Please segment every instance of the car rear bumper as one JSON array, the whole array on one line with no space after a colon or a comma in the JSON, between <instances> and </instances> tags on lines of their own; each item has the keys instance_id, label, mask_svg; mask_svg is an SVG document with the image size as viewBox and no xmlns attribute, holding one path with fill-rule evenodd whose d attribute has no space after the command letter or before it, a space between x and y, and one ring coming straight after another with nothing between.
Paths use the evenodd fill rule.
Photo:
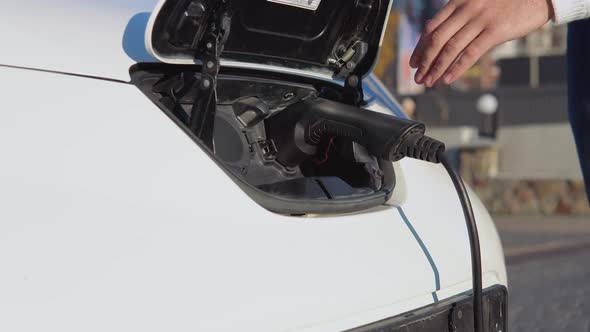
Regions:
<instances>
[{"instance_id":1,"label":"car rear bumper","mask_svg":"<svg viewBox=\"0 0 590 332\"><path fill-rule=\"evenodd\" d=\"M462 332L473 331L473 315L472 298L471 293L466 293L404 314L350 330L349 332L382 332L444 331ZM507 319L507 291L506 287L498 285L484 290L484 331L506 331Z\"/></svg>"}]
</instances>

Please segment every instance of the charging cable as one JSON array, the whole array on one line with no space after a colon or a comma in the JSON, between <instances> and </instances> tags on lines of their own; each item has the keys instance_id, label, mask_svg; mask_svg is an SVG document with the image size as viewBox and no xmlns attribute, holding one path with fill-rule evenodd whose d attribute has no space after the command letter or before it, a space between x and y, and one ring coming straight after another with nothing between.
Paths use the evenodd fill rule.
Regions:
<instances>
[{"instance_id":1,"label":"charging cable","mask_svg":"<svg viewBox=\"0 0 590 332\"><path fill-rule=\"evenodd\" d=\"M483 297L481 252L478 231L474 213L469 195L463 180L451 165L444 152L445 149L443 144L419 132L415 132L402 139L399 145L401 150L397 152L407 157L425 161L442 164L450 177L457 193L461 204L466 223L469 238L472 270L473 308L474 332L483 332Z\"/></svg>"},{"instance_id":2,"label":"charging cable","mask_svg":"<svg viewBox=\"0 0 590 332\"><path fill-rule=\"evenodd\" d=\"M435 163L439 163L443 165L452 181L460 201L465 219L469 238L472 270L473 308L474 332L483 332L483 306L482 273L481 252L478 231L474 213L467 189L462 179L456 171L454 170L444 152L445 149L443 144L421 133L415 132L402 140L399 145L401 149L400 153L407 157Z\"/></svg>"},{"instance_id":3,"label":"charging cable","mask_svg":"<svg viewBox=\"0 0 590 332\"><path fill-rule=\"evenodd\" d=\"M483 308L482 269L480 245L478 231L472 206L467 189L462 179L452 167L445 155L441 151L438 155L439 162L444 166L450 177L454 185L460 200L463 211L465 217L470 245L472 272L473 306L474 332L483 332Z\"/></svg>"},{"instance_id":4,"label":"charging cable","mask_svg":"<svg viewBox=\"0 0 590 332\"><path fill-rule=\"evenodd\" d=\"M451 178L460 200L465 218L470 244L473 287L474 332L482 332L483 324L482 268L479 238L473 210L464 182L450 165L444 153L445 147L443 143L425 135L426 126L417 122L371 111L321 98L311 98L295 104L269 118L269 130L278 151L276 158L278 162L287 167L294 167L316 156L321 142L334 137L342 137L347 138L363 146L373 155L381 159L395 162L406 157L443 165Z\"/></svg>"}]
</instances>

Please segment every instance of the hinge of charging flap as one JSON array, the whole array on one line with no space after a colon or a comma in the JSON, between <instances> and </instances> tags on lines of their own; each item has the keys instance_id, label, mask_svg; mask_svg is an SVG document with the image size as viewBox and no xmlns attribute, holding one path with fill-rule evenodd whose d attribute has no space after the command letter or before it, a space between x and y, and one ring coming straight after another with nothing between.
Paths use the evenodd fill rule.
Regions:
<instances>
[{"instance_id":1,"label":"hinge of charging flap","mask_svg":"<svg viewBox=\"0 0 590 332\"><path fill-rule=\"evenodd\" d=\"M340 68L340 70L336 76L338 78L344 78L348 76L355 70L357 66L362 60L366 55L368 51L368 44L365 42L357 40L355 41L348 47L341 45L336 52L337 54L335 57L329 60L330 63Z\"/></svg>"},{"instance_id":2,"label":"hinge of charging flap","mask_svg":"<svg viewBox=\"0 0 590 332\"><path fill-rule=\"evenodd\" d=\"M337 52L338 56L330 60L332 64L337 66L341 69L335 77L345 81L345 96L346 102L359 106L362 104L364 98L361 77L354 72L358 65L366 55L368 51L368 44L365 42L356 40L350 47L341 46Z\"/></svg>"},{"instance_id":3,"label":"hinge of charging flap","mask_svg":"<svg viewBox=\"0 0 590 332\"><path fill-rule=\"evenodd\" d=\"M217 99L216 89L217 85L217 78L220 67L220 58L226 41L230 33L231 19L227 0L222 0L217 3L217 7L213 9L215 11L210 17L207 23L207 28L198 44L197 50L194 57L202 63L201 77L199 82L196 86L195 102L191 111L189 123L189 127L193 133L203 141L209 148L213 149L213 136Z\"/></svg>"}]
</instances>

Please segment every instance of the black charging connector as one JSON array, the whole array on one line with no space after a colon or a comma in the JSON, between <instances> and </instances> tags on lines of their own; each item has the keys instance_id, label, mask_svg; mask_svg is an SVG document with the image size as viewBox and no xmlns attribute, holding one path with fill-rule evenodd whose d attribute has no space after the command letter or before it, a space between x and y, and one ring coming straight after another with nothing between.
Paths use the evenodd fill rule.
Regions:
<instances>
[{"instance_id":1,"label":"black charging connector","mask_svg":"<svg viewBox=\"0 0 590 332\"><path fill-rule=\"evenodd\" d=\"M459 197L465 218L470 242L473 286L474 332L483 332L483 301L481 256L478 232L474 214L468 192L463 181L449 163L444 153L445 149L444 144L425 135L425 126L418 122L360 109L356 107L320 98L312 98L293 105L270 118L268 122L268 128L278 149L277 161L287 167L293 167L317 155L317 146L324 140L330 137L345 137L362 145L373 155L384 160L395 162L405 157L442 164L451 178Z\"/></svg>"},{"instance_id":2,"label":"black charging connector","mask_svg":"<svg viewBox=\"0 0 590 332\"><path fill-rule=\"evenodd\" d=\"M287 167L295 167L305 160L312 158L317 154L317 146L324 140L334 137L340 137L347 138L363 146L373 155L383 160L397 161L405 157L409 157L432 162L438 162L437 152L444 150L444 144L425 136L425 126L417 122L361 109L357 107L320 98L311 98L293 105L271 117L268 121L268 131L277 147L277 161Z\"/></svg>"}]
</instances>

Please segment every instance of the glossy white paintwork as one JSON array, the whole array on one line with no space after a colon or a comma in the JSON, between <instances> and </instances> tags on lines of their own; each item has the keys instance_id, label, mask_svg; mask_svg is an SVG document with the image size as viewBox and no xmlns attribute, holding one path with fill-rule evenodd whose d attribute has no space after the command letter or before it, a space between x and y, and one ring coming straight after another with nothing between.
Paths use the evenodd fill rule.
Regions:
<instances>
[{"instance_id":1,"label":"glossy white paintwork","mask_svg":"<svg viewBox=\"0 0 590 332\"><path fill-rule=\"evenodd\" d=\"M64 0L47 1L39 0L21 0L17 1L4 1L1 6L0 15L0 39L2 43L0 54L0 64L26 67L111 78L129 82L129 67L137 62L130 57L123 46L133 55L142 59L149 58L143 44L145 29L140 29L143 20L147 23L150 14L158 0L78 0L74 1ZM124 39L126 32L136 40L126 44ZM137 49L140 44L145 50Z\"/></svg>"},{"instance_id":2,"label":"glossy white paintwork","mask_svg":"<svg viewBox=\"0 0 590 332\"><path fill-rule=\"evenodd\" d=\"M450 181L440 166L408 160L395 164L398 183L390 205L354 215L292 218L269 213L253 202L175 125L133 85L0 66L0 154L0 331L237 331L339 331L400 314L433 302L433 292L441 300L470 290L469 248L462 213ZM128 80L128 68L134 62L122 48L120 31L137 12L150 9L150 1L79 1L67 7L64 0L56 2L52 9L48 2L26 0L8 5L0 13L0 29L16 34L1 34L2 43L18 46L0 51L0 64ZM486 286L506 283L506 272L497 232L482 204L474 197L483 253ZM20 29L24 7L34 19ZM31 43L41 44L43 52L32 52ZM93 38L82 40L90 31Z\"/></svg>"},{"instance_id":3,"label":"glossy white paintwork","mask_svg":"<svg viewBox=\"0 0 590 332\"><path fill-rule=\"evenodd\" d=\"M62 331L159 331L241 330L274 331L305 329L312 331L336 331L395 315L433 301L431 292L436 290L433 270L418 242L394 206L354 215L317 218L290 218L266 212L244 194L188 137L132 85L0 67L0 84L5 95L0 121L0 150L3 156L0 171L0 301L0 330L15 331L57 330ZM441 299L469 289L470 270L467 239L462 216L452 186L440 167L408 160L401 163L397 173L406 198L400 205L435 261L441 284ZM476 200L488 285L507 283L497 234L483 208Z\"/></svg>"}]
</instances>

